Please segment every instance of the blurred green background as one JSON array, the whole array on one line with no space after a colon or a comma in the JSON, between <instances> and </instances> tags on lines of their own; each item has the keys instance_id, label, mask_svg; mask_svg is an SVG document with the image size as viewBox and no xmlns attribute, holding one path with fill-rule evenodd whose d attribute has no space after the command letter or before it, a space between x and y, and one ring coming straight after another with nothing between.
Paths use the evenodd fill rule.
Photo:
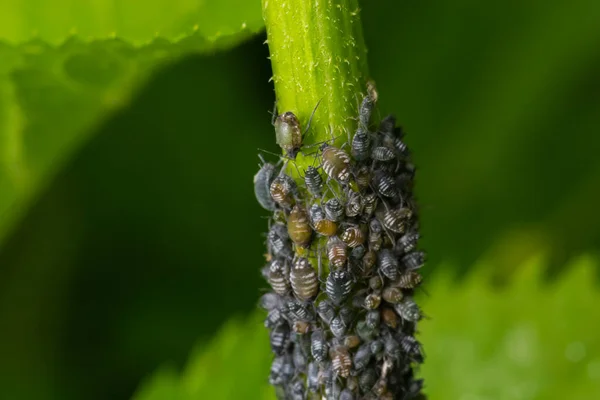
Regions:
<instances>
[{"instance_id":1,"label":"blurred green background","mask_svg":"<svg viewBox=\"0 0 600 400\"><path fill-rule=\"evenodd\" d=\"M129 399L143 379L165 364L181 369L195 345L202 350L228 319L252 314L263 283L259 275L266 213L255 203L252 187L259 148L276 151L269 112L274 100L264 32L233 47L194 55L192 38L175 45L159 38L137 50L116 40L81 43L69 38L64 44L46 45L42 38L18 45L0 36L0 132L6 135L16 122L25 125L23 147L33 170L43 149L54 146L54 138L89 117L85 130L65 161L53 163L53 156L40 156L44 164L58 166L46 181L40 172L39 187L28 201L17 202L0 167L0 219L14 219L0 244L0 399ZM425 273L433 279L451 271L459 276L447 279L445 289L428 288L432 322L423 322L433 327L449 315L461 315L451 332L422 329L434 355L449 336L468 344L470 332L489 335L489 329L505 330L482 319L480 332L468 316L507 315L531 301L526 295L501 314L502 301L483 301L487 293L492 299L497 289L486 284L461 303L435 306L463 291L464 280L484 269L494 282L510 282L531 259L543 254L538 280L545 279L550 287L570 275L569 266L583 254L597 255L600 244L600 5L595 0L478 2L473 0L393 1L362 1L362 12L371 73L379 88L381 114L394 112L406 130L418 169L417 191L422 209L423 246L430 257ZM600 327L597 311L590 313L596 287L585 288L591 294L572 306L573 330L564 334L570 344L585 343L586 374L600 382L600 341L589 335ZM125 73L137 74L156 56L166 61L148 72L149 79L130 96L112 96ZM467 399L556 399L548 392L523 391L518 393L488 390L485 394L446 398ZM574 284L570 291L561 289L550 304L527 315L527 319L545 311L550 317L577 288ZM109 104L107 111L94 121L83 110L89 104ZM455 364L469 364L469 351L450 346ZM488 374L509 383L518 372L492 369ZM566 320L549 318L543 330L553 332ZM540 383L557 371L571 371L563 367L530 378ZM571 398L593 398L595 388L580 392ZM463 306L482 302L490 308L476 311ZM249 12L260 17L258 1Z\"/></svg>"}]
</instances>

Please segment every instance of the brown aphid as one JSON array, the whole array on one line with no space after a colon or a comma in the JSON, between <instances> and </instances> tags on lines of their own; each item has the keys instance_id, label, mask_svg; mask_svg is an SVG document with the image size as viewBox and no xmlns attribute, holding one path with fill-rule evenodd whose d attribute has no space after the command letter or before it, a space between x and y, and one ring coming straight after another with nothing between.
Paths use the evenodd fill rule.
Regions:
<instances>
[{"instance_id":1,"label":"brown aphid","mask_svg":"<svg viewBox=\"0 0 600 400\"><path fill-rule=\"evenodd\" d=\"M293 207L288 219L287 225L289 238L299 247L306 248L310 246L312 235L312 229L310 225L307 213L304 207L297 205Z\"/></svg>"},{"instance_id":2,"label":"brown aphid","mask_svg":"<svg viewBox=\"0 0 600 400\"><path fill-rule=\"evenodd\" d=\"M383 307L381 311L381 316L384 323L388 326L393 329L396 329L398 325L399 321L399 317L398 316L394 310L388 307Z\"/></svg>"},{"instance_id":3,"label":"brown aphid","mask_svg":"<svg viewBox=\"0 0 600 400\"><path fill-rule=\"evenodd\" d=\"M372 250L368 250L364 255L362 260L365 273L368 274L375 265L377 259L376 252Z\"/></svg>"},{"instance_id":4,"label":"brown aphid","mask_svg":"<svg viewBox=\"0 0 600 400\"><path fill-rule=\"evenodd\" d=\"M272 182L269 188L272 199L282 207L286 208L291 206L294 201L294 197L297 192L297 187L295 181L289 176L284 173L280 173Z\"/></svg>"},{"instance_id":5,"label":"brown aphid","mask_svg":"<svg viewBox=\"0 0 600 400\"><path fill-rule=\"evenodd\" d=\"M351 160L349 155L343 150L327 144L322 144L321 150L323 169L330 178L341 183L348 183L350 179L350 170Z\"/></svg>"},{"instance_id":6,"label":"brown aphid","mask_svg":"<svg viewBox=\"0 0 600 400\"><path fill-rule=\"evenodd\" d=\"M346 383L346 389L352 392L356 392L358 389L358 378L355 376L351 376L347 378ZM340 400L343 400L341 396L340 395ZM354 399L354 397L350 397L353 399Z\"/></svg>"},{"instance_id":7,"label":"brown aphid","mask_svg":"<svg viewBox=\"0 0 600 400\"><path fill-rule=\"evenodd\" d=\"M369 286L372 290L376 290L380 289L383 285L383 281L381 277L379 275L375 275L369 279Z\"/></svg>"},{"instance_id":8,"label":"brown aphid","mask_svg":"<svg viewBox=\"0 0 600 400\"><path fill-rule=\"evenodd\" d=\"M350 192L347 200L345 208L346 216L351 217L355 217L360 214L361 214L362 210L362 200L360 194L355 192Z\"/></svg>"},{"instance_id":9,"label":"brown aphid","mask_svg":"<svg viewBox=\"0 0 600 400\"><path fill-rule=\"evenodd\" d=\"M290 273L290 281L294 294L299 300L306 301L311 299L317 295L319 287L319 283L316 271L314 269L307 258L299 257L294 260Z\"/></svg>"},{"instance_id":10,"label":"brown aphid","mask_svg":"<svg viewBox=\"0 0 600 400\"><path fill-rule=\"evenodd\" d=\"M381 302L381 297L374 293L370 293L365 299L364 304L365 308L370 309L374 309L378 308Z\"/></svg>"},{"instance_id":11,"label":"brown aphid","mask_svg":"<svg viewBox=\"0 0 600 400\"><path fill-rule=\"evenodd\" d=\"M379 396L379 400L394 400L394 395L389 391L385 391L384 393Z\"/></svg>"},{"instance_id":12,"label":"brown aphid","mask_svg":"<svg viewBox=\"0 0 600 400\"><path fill-rule=\"evenodd\" d=\"M364 195L362 199L363 211L364 216L370 218L374 212L377 204L377 195L374 193L368 193Z\"/></svg>"},{"instance_id":13,"label":"brown aphid","mask_svg":"<svg viewBox=\"0 0 600 400\"><path fill-rule=\"evenodd\" d=\"M351 369L352 365L352 360L347 347L343 346L337 346L330 350L330 357L332 361L332 366L335 374L344 378L347 378L350 374Z\"/></svg>"},{"instance_id":14,"label":"brown aphid","mask_svg":"<svg viewBox=\"0 0 600 400\"><path fill-rule=\"evenodd\" d=\"M341 235L341 240L345 243L350 247L356 247L362 245L365 241L365 235L358 226L350 226L344 230Z\"/></svg>"},{"instance_id":15,"label":"brown aphid","mask_svg":"<svg viewBox=\"0 0 600 400\"><path fill-rule=\"evenodd\" d=\"M370 221L369 226L369 237L368 235L369 247L370 249L376 252L380 250L382 246L383 242L383 228L381 224L378 220L374 218Z\"/></svg>"},{"instance_id":16,"label":"brown aphid","mask_svg":"<svg viewBox=\"0 0 600 400\"><path fill-rule=\"evenodd\" d=\"M405 289L413 289L419 285L422 281L422 276L418 272L414 271L408 271L403 274L396 280L391 284L394 286Z\"/></svg>"},{"instance_id":17,"label":"brown aphid","mask_svg":"<svg viewBox=\"0 0 600 400\"><path fill-rule=\"evenodd\" d=\"M383 289L382 296L385 301L389 303L395 304L398 303L402 300L403 296L402 290L396 287L387 287Z\"/></svg>"},{"instance_id":18,"label":"brown aphid","mask_svg":"<svg viewBox=\"0 0 600 400\"><path fill-rule=\"evenodd\" d=\"M357 347L361 342L360 338L356 335L349 335L351 336L346 336L344 339L344 346L345 346L350 349L353 348Z\"/></svg>"},{"instance_id":19,"label":"brown aphid","mask_svg":"<svg viewBox=\"0 0 600 400\"><path fill-rule=\"evenodd\" d=\"M272 261L269 267L268 275L267 279L269 283L273 289L278 295L282 296L287 294L289 290L289 284L287 266L281 261L276 259Z\"/></svg>"},{"instance_id":20,"label":"brown aphid","mask_svg":"<svg viewBox=\"0 0 600 400\"><path fill-rule=\"evenodd\" d=\"M327 254L330 264L331 265L336 268L340 268L344 266L347 260L347 251L346 244L340 240L337 236L331 236L327 242Z\"/></svg>"},{"instance_id":21,"label":"brown aphid","mask_svg":"<svg viewBox=\"0 0 600 400\"><path fill-rule=\"evenodd\" d=\"M386 208L383 204L378 207L376 213L377 219L382 223L385 228L395 233L403 233L406 227L406 223L412 216L412 212L410 209L401 207L399 208Z\"/></svg>"},{"instance_id":22,"label":"brown aphid","mask_svg":"<svg viewBox=\"0 0 600 400\"><path fill-rule=\"evenodd\" d=\"M366 188L369 187L370 182L371 178L371 171L370 167L364 165L360 167L359 167L355 173L355 181L358 186L361 190Z\"/></svg>"},{"instance_id":23,"label":"brown aphid","mask_svg":"<svg viewBox=\"0 0 600 400\"><path fill-rule=\"evenodd\" d=\"M376 394L378 399L382 399L385 395L387 391L387 377L383 375L378 379L378 380L376 384L373 386L372 391Z\"/></svg>"},{"instance_id":24,"label":"brown aphid","mask_svg":"<svg viewBox=\"0 0 600 400\"><path fill-rule=\"evenodd\" d=\"M337 224L333 221L326 219L322 219L314 224L314 228L316 232L324 236L329 237L330 237L336 234L337 230Z\"/></svg>"},{"instance_id":25,"label":"brown aphid","mask_svg":"<svg viewBox=\"0 0 600 400\"><path fill-rule=\"evenodd\" d=\"M295 321L292 327L295 332L299 334L305 334L309 332L310 330L310 323L305 321Z\"/></svg>"}]
</instances>

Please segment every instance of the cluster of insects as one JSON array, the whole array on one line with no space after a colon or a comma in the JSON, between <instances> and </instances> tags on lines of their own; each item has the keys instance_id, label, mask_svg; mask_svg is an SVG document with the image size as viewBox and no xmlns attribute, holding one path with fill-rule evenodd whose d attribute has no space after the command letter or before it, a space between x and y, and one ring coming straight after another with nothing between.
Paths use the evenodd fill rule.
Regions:
<instances>
[{"instance_id":1,"label":"cluster of insects","mask_svg":"<svg viewBox=\"0 0 600 400\"><path fill-rule=\"evenodd\" d=\"M415 337L416 325L423 315L412 296L422 280L419 270L424 264L425 254L417 248L419 229L413 190L414 169L403 135L393 116L387 116L375 126L371 125L371 116L377 100L376 92L371 88L361 103L358 113L358 128L345 145L338 147L328 141L312 147L302 145L303 132L295 115L289 111L279 115L273 120L277 142L286 155L276 164L263 161L254 179L255 194L261 206L272 213L266 238L266 264L261 272L272 289L261 297L260 306L268 312L264 324L270 331L270 344L274 356L269 378L280 399L300 400L307 399L426 399L421 391L423 382L413 376L414 368L424 360L422 347ZM294 164L297 154L312 149L315 162L303 171ZM295 180L288 172L298 174Z\"/></svg>"}]
</instances>

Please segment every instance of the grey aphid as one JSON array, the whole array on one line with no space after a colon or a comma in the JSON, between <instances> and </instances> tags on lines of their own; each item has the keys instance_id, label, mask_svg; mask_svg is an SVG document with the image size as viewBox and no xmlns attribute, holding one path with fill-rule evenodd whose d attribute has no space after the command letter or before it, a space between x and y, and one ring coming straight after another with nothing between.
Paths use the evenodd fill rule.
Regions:
<instances>
[{"instance_id":1,"label":"grey aphid","mask_svg":"<svg viewBox=\"0 0 600 400\"><path fill-rule=\"evenodd\" d=\"M328 353L328 345L326 340L322 331L317 330L312 333L310 347L312 356L316 361L321 362L325 361L327 357Z\"/></svg>"},{"instance_id":2,"label":"grey aphid","mask_svg":"<svg viewBox=\"0 0 600 400\"><path fill-rule=\"evenodd\" d=\"M313 197L320 197L322 193L323 180L317 168L313 167L314 166L310 166L306 169L304 178L305 184L308 191Z\"/></svg>"},{"instance_id":3,"label":"grey aphid","mask_svg":"<svg viewBox=\"0 0 600 400\"><path fill-rule=\"evenodd\" d=\"M378 260L378 267L382 274L391 280L395 280L399 275L399 264L397 259L394 253L389 249L383 249L379 251Z\"/></svg>"},{"instance_id":4,"label":"grey aphid","mask_svg":"<svg viewBox=\"0 0 600 400\"><path fill-rule=\"evenodd\" d=\"M393 134L396 123L396 119L395 116L390 114L382 119L379 126L379 132L384 133L388 133Z\"/></svg>"},{"instance_id":5,"label":"grey aphid","mask_svg":"<svg viewBox=\"0 0 600 400\"><path fill-rule=\"evenodd\" d=\"M354 394L350 389L346 388L340 393L339 400L355 400L355 398L356 398Z\"/></svg>"},{"instance_id":6,"label":"grey aphid","mask_svg":"<svg viewBox=\"0 0 600 400\"><path fill-rule=\"evenodd\" d=\"M359 371L367 367L372 355L369 343L364 343L359 347L353 357L353 365L355 369Z\"/></svg>"},{"instance_id":7,"label":"grey aphid","mask_svg":"<svg viewBox=\"0 0 600 400\"><path fill-rule=\"evenodd\" d=\"M408 356L412 360L416 362L423 362L423 358L422 349L420 343L412 336L407 335L403 336L399 343L402 349Z\"/></svg>"},{"instance_id":8,"label":"grey aphid","mask_svg":"<svg viewBox=\"0 0 600 400\"><path fill-rule=\"evenodd\" d=\"M416 248L420 235L418 232L411 231L406 233L397 240L395 249L399 254L412 252Z\"/></svg>"},{"instance_id":9,"label":"grey aphid","mask_svg":"<svg viewBox=\"0 0 600 400\"><path fill-rule=\"evenodd\" d=\"M266 318L265 319L264 323L265 327L269 328L273 328L281 324L286 322L286 321L283 314L279 308L273 308L273 309L269 311Z\"/></svg>"},{"instance_id":10,"label":"grey aphid","mask_svg":"<svg viewBox=\"0 0 600 400\"><path fill-rule=\"evenodd\" d=\"M280 385L284 383L284 379L282 375L282 372L285 361L285 356L276 356L273 361L271 365L270 373L269 378L269 383L275 386Z\"/></svg>"},{"instance_id":11,"label":"grey aphid","mask_svg":"<svg viewBox=\"0 0 600 400\"><path fill-rule=\"evenodd\" d=\"M371 310L369 311L368 311L365 318L365 322L368 328L372 329L376 329L379 328L381 318L380 313L378 310Z\"/></svg>"},{"instance_id":12,"label":"grey aphid","mask_svg":"<svg viewBox=\"0 0 600 400\"><path fill-rule=\"evenodd\" d=\"M280 223L274 223L271 227L267 236L267 246L270 254L275 257L281 257L291 259L293 252L286 226Z\"/></svg>"},{"instance_id":13,"label":"grey aphid","mask_svg":"<svg viewBox=\"0 0 600 400\"><path fill-rule=\"evenodd\" d=\"M370 136L368 130L360 125L356 132L352 140L351 147L351 153L354 159L358 161L363 161L369 158L370 140Z\"/></svg>"},{"instance_id":14,"label":"grey aphid","mask_svg":"<svg viewBox=\"0 0 600 400\"><path fill-rule=\"evenodd\" d=\"M276 209L276 204L271 196L270 189L271 182L276 178L275 166L269 162L264 162L257 174L254 177L254 189L256 198L259 204L266 210L273 211Z\"/></svg>"},{"instance_id":15,"label":"grey aphid","mask_svg":"<svg viewBox=\"0 0 600 400\"><path fill-rule=\"evenodd\" d=\"M361 217L364 221L368 221L371 217L375 210L377 203L378 199L376 193L366 193L362 198L363 215Z\"/></svg>"},{"instance_id":16,"label":"grey aphid","mask_svg":"<svg viewBox=\"0 0 600 400\"><path fill-rule=\"evenodd\" d=\"M320 302L317 306L317 312L323 321L328 325L330 324L332 320L335 316L335 309L333 305L330 300L325 299Z\"/></svg>"},{"instance_id":17,"label":"grey aphid","mask_svg":"<svg viewBox=\"0 0 600 400\"><path fill-rule=\"evenodd\" d=\"M396 186L395 180L392 176L387 173L383 171L376 171L374 179L374 186L376 191L382 196L389 198L395 198L399 196L399 192Z\"/></svg>"},{"instance_id":18,"label":"grey aphid","mask_svg":"<svg viewBox=\"0 0 600 400\"><path fill-rule=\"evenodd\" d=\"M384 345L381 339L377 339L370 342L370 346L371 352L376 359L379 360L383 357L384 349Z\"/></svg>"},{"instance_id":19,"label":"grey aphid","mask_svg":"<svg viewBox=\"0 0 600 400\"><path fill-rule=\"evenodd\" d=\"M290 400L305 400L305 384L303 380L304 379L296 378L292 383L290 391Z\"/></svg>"},{"instance_id":20,"label":"grey aphid","mask_svg":"<svg viewBox=\"0 0 600 400\"><path fill-rule=\"evenodd\" d=\"M288 347L289 343L290 335L290 330L289 325L285 324L280 324L273 329L270 333L270 342L272 351L277 355L283 355L286 351Z\"/></svg>"},{"instance_id":21,"label":"grey aphid","mask_svg":"<svg viewBox=\"0 0 600 400\"><path fill-rule=\"evenodd\" d=\"M293 350L292 357L296 371L297 371L301 372L305 370L307 366L307 356L304 352L301 346L297 345L295 345Z\"/></svg>"},{"instance_id":22,"label":"grey aphid","mask_svg":"<svg viewBox=\"0 0 600 400\"><path fill-rule=\"evenodd\" d=\"M375 105L376 99L371 95L366 95L363 99L359 108L359 123L361 127L367 128L370 123L370 118Z\"/></svg>"},{"instance_id":23,"label":"grey aphid","mask_svg":"<svg viewBox=\"0 0 600 400\"><path fill-rule=\"evenodd\" d=\"M310 321L314 319L314 312L309 306L304 303L290 297L285 303L286 308L288 316L292 322L301 321Z\"/></svg>"},{"instance_id":24,"label":"grey aphid","mask_svg":"<svg viewBox=\"0 0 600 400\"><path fill-rule=\"evenodd\" d=\"M308 364L307 377L307 382L308 390L313 393L317 392L320 383L319 378L320 370L318 362L314 361Z\"/></svg>"},{"instance_id":25,"label":"grey aphid","mask_svg":"<svg viewBox=\"0 0 600 400\"><path fill-rule=\"evenodd\" d=\"M332 379L326 384L325 391L326 400L338 400L342 390L342 388L340 384L337 379ZM332 369L333 371L333 367L331 367Z\"/></svg>"},{"instance_id":26,"label":"grey aphid","mask_svg":"<svg viewBox=\"0 0 600 400\"><path fill-rule=\"evenodd\" d=\"M376 330L371 328L367 326L365 321L359 321L356 325L356 332L360 338L364 341L370 341L373 337L374 333L375 335Z\"/></svg>"},{"instance_id":27,"label":"grey aphid","mask_svg":"<svg viewBox=\"0 0 600 400\"><path fill-rule=\"evenodd\" d=\"M348 326L345 323L340 315L338 313L331 321L329 325L331 331L335 337L340 338L344 336L346 334Z\"/></svg>"},{"instance_id":28,"label":"grey aphid","mask_svg":"<svg viewBox=\"0 0 600 400\"><path fill-rule=\"evenodd\" d=\"M403 301L395 305L394 307L396 311L401 318L410 322L414 322L418 321L421 317L420 309L416 303L410 297L406 297Z\"/></svg>"},{"instance_id":29,"label":"grey aphid","mask_svg":"<svg viewBox=\"0 0 600 400\"><path fill-rule=\"evenodd\" d=\"M377 380L377 372L373 366L371 366L364 370L359 376L358 382L360 390L365 393L369 392L376 382Z\"/></svg>"},{"instance_id":30,"label":"grey aphid","mask_svg":"<svg viewBox=\"0 0 600 400\"><path fill-rule=\"evenodd\" d=\"M374 148L373 148L371 152L371 158L376 161L385 162L387 162L395 159L395 152L389 148L384 146L379 146Z\"/></svg>"},{"instance_id":31,"label":"grey aphid","mask_svg":"<svg viewBox=\"0 0 600 400\"><path fill-rule=\"evenodd\" d=\"M331 271L327 279L325 291L331 300L334 304L339 304L346 299L346 297L350 294L353 285L353 281L350 275L345 269L340 269Z\"/></svg>"},{"instance_id":32,"label":"grey aphid","mask_svg":"<svg viewBox=\"0 0 600 400\"><path fill-rule=\"evenodd\" d=\"M337 222L340 221L344 214L344 208L340 202L337 198L333 198L325 202L324 209L327 219Z\"/></svg>"},{"instance_id":33,"label":"grey aphid","mask_svg":"<svg viewBox=\"0 0 600 400\"><path fill-rule=\"evenodd\" d=\"M397 361L400 359L401 353L401 349L399 343L390 335L388 335L384 340L384 349L385 355L393 360Z\"/></svg>"},{"instance_id":34,"label":"grey aphid","mask_svg":"<svg viewBox=\"0 0 600 400\"><path fill-rule=\"evenodd\" d=\"M406 255L402 258L402 262L407 270L415 270L421 268L424 264L425 260L425 256L424 252L420 251L416 251Z\"/></svg>"},{"instance_id":35,"label":"grey aphid","mask_svg":"<svg viewBox=\"0 0 600 400\"><path fill-rule=\"evenodd\" d=\"M271 292L263 294L259 300L259 306L265 310L269 311L280 306L281 302L280 297L274 293Z\"/></svg>"}]
</instances>

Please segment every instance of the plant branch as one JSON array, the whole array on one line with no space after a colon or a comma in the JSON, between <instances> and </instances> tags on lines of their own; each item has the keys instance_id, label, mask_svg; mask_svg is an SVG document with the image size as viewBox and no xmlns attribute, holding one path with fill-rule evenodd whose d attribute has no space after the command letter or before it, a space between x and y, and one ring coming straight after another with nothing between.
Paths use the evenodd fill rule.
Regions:
<instances>
[{"instance_id":1,"label":"plant branch","mask_svg":"<svg viewBox=\"0 0 600 400\"><path fill-rule=\"evenodd\" d=\"M279 112L292 111L299 119L304 129L317 103L321 101L312 121L310 130L304 138L304 145L330 140L335 137L338 145L347 141L348 135L356 129L357 109L365 91L368 74L366 52L357 0L263 0L263 15L265 20L278 108ZM314 163L311 156L305 162L300 154L297 160L299 165Z\"/></svg>"}]
</instances>

